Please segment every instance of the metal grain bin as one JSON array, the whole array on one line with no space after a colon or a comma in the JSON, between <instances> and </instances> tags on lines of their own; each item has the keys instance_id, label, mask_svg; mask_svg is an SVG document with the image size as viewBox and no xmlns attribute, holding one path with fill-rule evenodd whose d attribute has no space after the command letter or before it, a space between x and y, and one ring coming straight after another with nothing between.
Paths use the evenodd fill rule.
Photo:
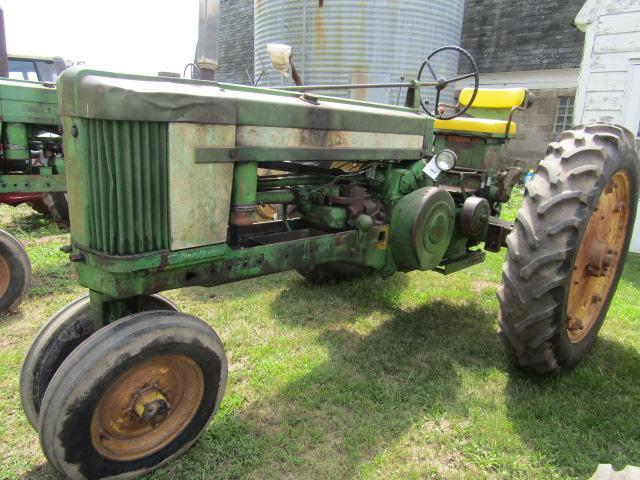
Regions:
<instances>
[{"instance_id":1,"label":"metal grain bin","mask_svg":"<svg viewBox=\"0 0 640 480\"><path fill-rule=\"evenodd\" d=\"M421 63L432 50L445 45L459 45L465 0L255 0L255 78L260 86L290 85L290 80L282 78L271 66L266 50L267 43L284 43L292 46L294 61L306 84L396 82L415 78ZM396 103L398 99L398 88L370 90L334 91L330 94L385 103ZM443 75L452 76L457 71L457 55L443 55L443 60L436 63ZM451 100L453 88L450 88L447 100Z\"/></svg>"}]
</instances>

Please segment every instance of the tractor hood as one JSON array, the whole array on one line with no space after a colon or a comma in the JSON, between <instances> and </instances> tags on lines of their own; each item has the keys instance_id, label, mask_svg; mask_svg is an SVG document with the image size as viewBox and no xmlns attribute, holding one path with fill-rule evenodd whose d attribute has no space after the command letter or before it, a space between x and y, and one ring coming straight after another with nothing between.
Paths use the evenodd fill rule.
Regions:
<instances>
[{"instance_id":1,"label":"tractor hood","mask_svg":"<svg viewBox=\"0 0 640 480\"><path fill-rule=\"evenodd\" d=\"M408 108L354 101L337 98L237 85L195 80L118 74L75 67L65 71L58 80L59 94L59 108L61 116L116 120L200 123L226 125L256 125L261 126L359 131L400 134L425 135L432 122L429 118Z\"/></svg>"}]
</instances>

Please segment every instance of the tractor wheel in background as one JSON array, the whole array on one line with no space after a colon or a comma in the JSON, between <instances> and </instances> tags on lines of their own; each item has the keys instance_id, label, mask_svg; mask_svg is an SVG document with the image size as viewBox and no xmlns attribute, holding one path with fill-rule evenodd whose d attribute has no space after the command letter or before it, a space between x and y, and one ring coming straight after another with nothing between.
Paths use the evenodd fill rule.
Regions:
<instances>
[{"instance_id":1,"label":"tractor wheel in background","mask_svg":"<svg viewBox=\"0 0 640 480\"><path fill-rule=\"evenodd\" d=\"M51 465L62 474L75 479L114 477L131 478L145 474L184 452L201 434L218 408L224 394L227 378L227 362L219 336L202 320L182 313L153 311L125 317L97 331L70 354L53 377L43 399L39 425L40 441L45 455Z\"/></svg>"},{"instance_id":2,"label":"tractor wheel in background","mask_svg":"<svg viewBox=\"0 0 640 480\"><path fill-rule=\"evenodd\" d=\"M523 207L518 212L513 231L508 238L508 251L498 296L500 303L500 335L510 359L516 366L528 372L539 374L551 374L571 369L584 357L591 347L605 318L620 277L631 237L638 201L639 163L632 134L621 127L604 124L596 124L575 128L562 134L559 142L551 144L533 179L527 183Z\"/></svg>"},{"instance_id":3,"label":"tractor wheel in background","mask_svg":"<svg viewBox=\"0 0 640 480\"><path fill-rule=\"evenodd\" d=\"M31 282L32 272L31 264L28 256L23 246L15 237L0 229L0 313L11 310L18 306L22 299L28 291Z\"/></svg>"},{"instance_id":4,"label":"tractor wheel in background","mask_svg":"<svg viewBox=\"0 0 640 480\"><path fill-rule=\"evenodd\" d=\"M324 284L339 283L345 281L353 280L364 276L368 273L368 269L362 266L350 264L342 262L331 262L327 263L321 264L308 268L302 269L297 269L298 273L311 283L320 285Z\"/></svg>"},{"instance_id":5,"label":"tractor wheel in background","mask_svg":"<svg viewBox=\"0 0 640 480\"><path fill-rule=\"evenodd\" d=\"M20 379L20 395L24 412L32 426L37 429L41 404L43 397L51 379L62 363L76 347L89 337L96 332L96 326L92 320L89 296L84 296L68 304L50 318L43 326L37 334L27 354L23 364ZM178 311L177 307L167 299L158 295L143 296L143 311L158 310ZM129 313L139 313L133 310Z\"/></svg>"},{"instance_id":6,"label":"tractor wheel in background","mask_svg":"<svg viewBox=\"0 0 640 480\"><path fill-rule=\"evenodd\" d=\"M34 210L39 213L43 215L48 215L49 213L48 209L43 200L41 198L40 200L36 200L28 202L28 205Z\"/></svg>"},{"instance_id":7,"label":"tractor wheel in background","mask_svg":"<svg viewBox=\"0 0 640 480\"><path fill-rule=\"evenodd\" d=\"M67 226L69 225L69 209L67 193L59 192L52 193L44 193L42 202L44 205L46 212L52 219L60 224Z\"/></svg>"}]
</instances>

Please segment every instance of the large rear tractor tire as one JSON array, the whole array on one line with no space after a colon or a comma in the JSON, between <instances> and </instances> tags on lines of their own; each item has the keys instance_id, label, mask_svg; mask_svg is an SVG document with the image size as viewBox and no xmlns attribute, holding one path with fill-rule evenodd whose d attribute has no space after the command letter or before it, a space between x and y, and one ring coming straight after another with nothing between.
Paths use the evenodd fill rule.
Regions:
<instances>
[{"instance_id":1,"label":"large rear tractor tire","mask_svg":"<svg viewBox=\"0 0 640 480\"><path fill-rule=\"evenodd\" d=\"M605 124L595 124L575 128L562 134L559 142L551 144L533 179L527 183L523 207L518 211L514 229L507 239L508 251L498 296L500 303L500 337L513 364L525 371L537 374L553 374L572 369L589 351L603 323L617 286L629 246L638 202L639 165L634 136L622 127Z\"/></svg>"},{"instance_id":2,"label":"large rear tractor tire","mask_svg":"<svg viewBox=\"0 0 640 480\"><path fill-rule=\"evenodd\" d=\"M51 380L43 401L39 424L40 443L51 466L67 477L75 479L118 478L135 478L153 470L171 459L180 455L195 442L219 407L226 387L228 367L222 344L217 334L204 321L182 313L153 311L128 316L106 326L87 339L67 357Z\"/></svg>"},{"instance_id":3,"label":"large rear tractor tire","mask_svg":"<svg viewBox=\"0 0 640 480\"><path fill-rule=\"evenodd\" d=\"M37 334L27 354L23 364L20 379L20 395L24 412L32 426L37 429L42 400L52 378L62 363L76 347L96 332L96 326L92 319L89 296L84 296L68 304L50 318ZM175 305L160 295L143 296L141 302L135 304L140 306L141 310L134 308L128 313L156 310L179 311Z\"/></svg>"},{"instance_id":4,"label":"large rear tractor tire","mask_svg":"<svg viewBox=\"0 0 640 480\"><path fill-rule=\"evenodd\" d=\"M11 310L17 307L28 291L31 282L32 272L31 264L28 256L23 246L15 237L0 229L0 314Z\"/></svg>"},{"instance_id":5,"label":"large rear tractor tire","mask_svg":"<svg viewBox=\"0 0 640 480\"><path fill-rule=\"evenodd\" d=\"M337 283L353 280L361 277L367 274L368 270L364 267L341 262L330 262L321 264L308 268L302 269L297 269L298 273L311 283L319 285Z\"/></svg>"}]
</instances>

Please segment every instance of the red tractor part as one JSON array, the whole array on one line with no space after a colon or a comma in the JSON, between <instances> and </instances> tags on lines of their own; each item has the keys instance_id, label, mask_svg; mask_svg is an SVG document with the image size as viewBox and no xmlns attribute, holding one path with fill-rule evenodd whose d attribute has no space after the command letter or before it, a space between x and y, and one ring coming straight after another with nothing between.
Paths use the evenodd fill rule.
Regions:
<instances>
[{"instance_id":1,"label":"red tractor part","mask_svg":"<svg viewBox=\"0 0 640 480\"><path fill-rule=\"evenodd\" d=\"M0 194L0 204L5 204L13 206L17 206L23 203L39 202L43 200L43 194L39 192L27 192L23 193L22 192L18 193L10 193Z\"/></svg>"}]
</instances>

